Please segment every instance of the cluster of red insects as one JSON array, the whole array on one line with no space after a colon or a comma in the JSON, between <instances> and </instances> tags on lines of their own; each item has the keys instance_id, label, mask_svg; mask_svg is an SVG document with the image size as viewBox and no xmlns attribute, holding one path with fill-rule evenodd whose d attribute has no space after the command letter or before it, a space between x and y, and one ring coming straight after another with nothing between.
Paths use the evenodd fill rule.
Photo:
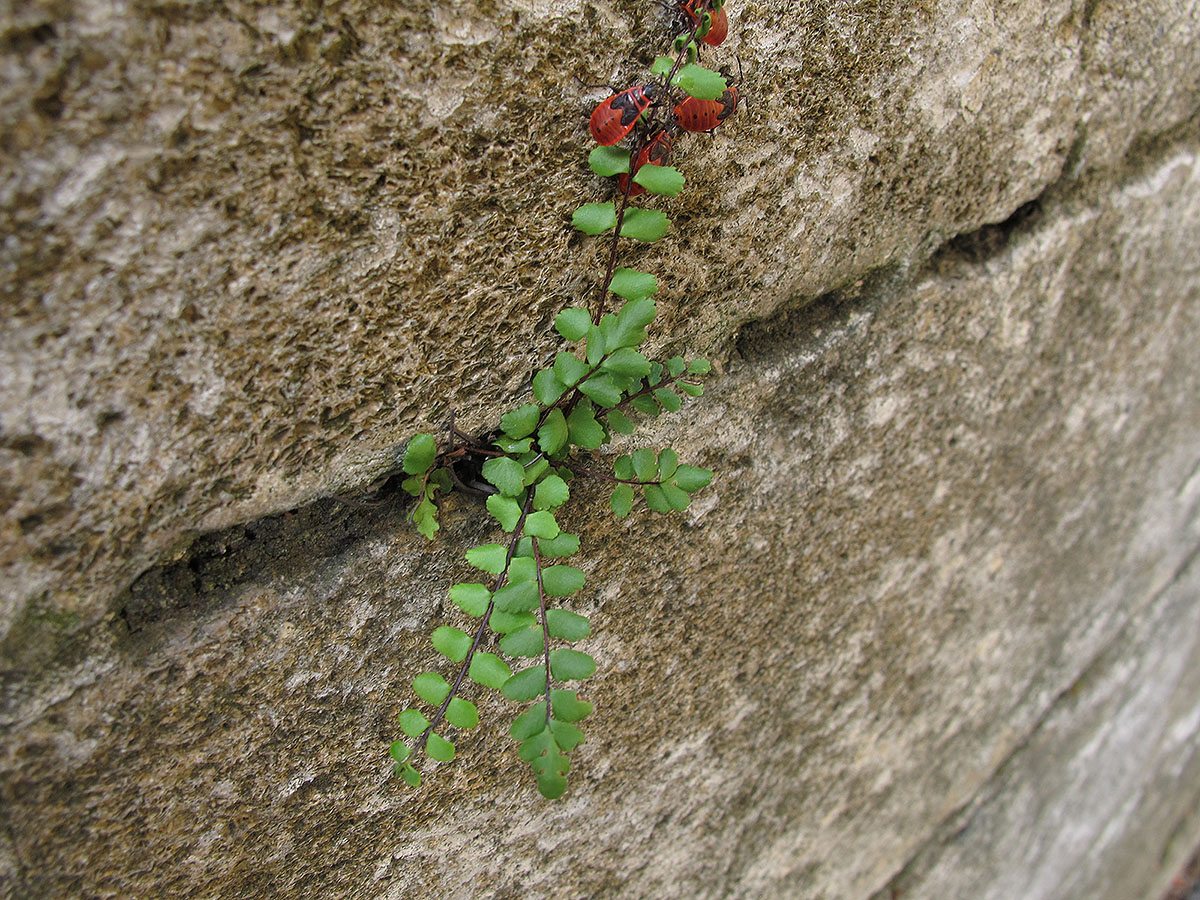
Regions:
<instances>
[{"instance_id":1,"label":"cluster of red insects","mask_svg":"<svg viewBox=\"0 0 1200 900\"><path fill-rule=\"evenodd\" d=\"M641 119L642 114L664 96L664 88L655 82L622 91L603 101L596 107L590 118L590 132L599 145L610 146L625 138ZM691 132L711 132L735 111L738 100L737 86L730 85L718 100L709 100L687 97L673 108L673 123L679 129ZM673 148L673 139L667 127L656 125L647 129L648 135L640 141L640 147L631 175L644 165L667 165ZM720 45L727 37L728 23L724 6L713 11L706 0L687 0L678 7L695 24L707 10L710 15L710 28L700 40L712 46ZM619 189L631 197L646 193L646 189L638 184L628 185L629 173L618 176Z\"/></svg>"}]
</instances>

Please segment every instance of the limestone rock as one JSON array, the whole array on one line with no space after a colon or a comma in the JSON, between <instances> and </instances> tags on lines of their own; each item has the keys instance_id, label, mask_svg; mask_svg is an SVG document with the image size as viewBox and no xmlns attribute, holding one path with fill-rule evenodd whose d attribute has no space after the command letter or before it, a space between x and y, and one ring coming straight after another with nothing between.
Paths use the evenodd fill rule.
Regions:
<instances>
[{"instance_id":1,"label":"limestone rock","mask_svg":"<svg viewBox=\"0 0 1200 900\"><path fill-rule=\"evenodd\" d=\"M553 314L593 292L602 247L567 230L569 210L610 190L587 173L585 117L600 95L578 82L634 82L670 31L655 5L470 4L54 4L46 0L0 11L0 216L4 327L0 333L4 726L0 896L529 897L1148 897L1200 833L1197 591L1200 301L1199 12L1194 1L732 4L724 59L741 58L746 105L718 134L682 142L676 163L692 182L671 210L677 233L636 258L660 278L660 346L712 355L719 365L706 397L649 430L719 476L685 517L613 520L581 508L597 710L563 802L538 801L503 731L505 704L482 704L486 724L414 794L387 778L386 752L412 676L434 663L425 635L456 614L443 599L467 545L490 535L470 501L453 501L436 545L412 535L396 497L368 510L339 501L394 471L396 447L452 410L477 429L526 396L529 373L557 351Z\"/></svg>"}]
</instances>

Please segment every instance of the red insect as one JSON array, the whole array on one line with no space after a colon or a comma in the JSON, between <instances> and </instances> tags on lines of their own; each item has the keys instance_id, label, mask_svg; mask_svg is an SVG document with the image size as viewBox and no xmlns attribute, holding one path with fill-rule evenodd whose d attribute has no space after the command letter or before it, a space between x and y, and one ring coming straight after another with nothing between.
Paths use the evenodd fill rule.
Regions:
<instances>
[{"instance_id":1,"label":"red insect","mask_svg":"<svg viewBox=\"0 0 1200 900\"><path fill-rule=\"evenodd\" d=\"M656 165L660 166L668 164L673 145L670 135L664 130L660 130L646 144L639 153L634 165L633 175L644 165ZM647 189L641 185L635 183L629 188L628 197L634 197L646 193ZM618 187L624 194L630 175L625 173L618 175Z\"/></svg>"},{"instance_id":2,"label":"red insect","mask_svg":"<svg viewBox=\"0 0 1200 900\"><path fill-rule=\"evenodd\" d=\"M711 11L711 24L709 32L700 40L705 43L714 46L720 45L726 38L728 31L728 21L724 6L719 10ZM697 22L701 17L704 11L697 8L701 0L690 0L680 4L680 8L693 22Z\"/></svg>"},{"instance_id":3,"label":"red insect","mask_svg":"<svg viewBox=\"0 0 1200 900\"><path fill-rule=\"evenodd\" d=\"M738 92L736 86L729 86L718 100L705 100L689 97L674 108L674 118L679 127L689 132L711 132L735 111L738 100Z\"/></svg>"},{"instance_id":4,"label":"red insect","mask_svg":"<svg viewBox=\"0 0 1200 900\"><path fill-rule=\"evenodd\" d=\"M644 86L636 86L616 94L599 104L590 117L590 130L595 140L601 145L608 146L615 144L627 135L633 128L639 116L657 99L660 89L659 85L651 83Z\"/></svg>"}]
</instances>

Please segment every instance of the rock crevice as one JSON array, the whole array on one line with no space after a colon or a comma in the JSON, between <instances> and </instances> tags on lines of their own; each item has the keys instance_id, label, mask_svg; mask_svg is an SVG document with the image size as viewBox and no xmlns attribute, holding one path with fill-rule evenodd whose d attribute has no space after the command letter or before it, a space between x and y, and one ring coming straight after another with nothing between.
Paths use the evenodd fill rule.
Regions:
<instances>
[{"instance_id":1,"label":"rock crevice","mask_svg":"<svg viewBox=\"0 0 1200 900\"><path fill-rule=\"evenodd\" d=\"M98 0L67 11L36 1L0 20L0 304L0 471L1 897L541 897L838 898L883 896L1117 900L1148 894L1189 846L1200 777L1197 582L1200 309L1199 10L1192 0L736 4L724 52L742 59L750 102L714 134L679 142L686 192L664 205L676 226L665 242L627 257L659 279L655 351L713 356L719 372L686 411L645 424L641 436L719 474L685 516L611 519L586 485L574 489L598 675L587 687L597 710L565 804L533 805L504 731L511 708L478 696L486 726L458 737L460 757L410 794L389 779L386 750L414 675L437 664L427 633L460 621L444 590L468 574L461 549L494 537L468 500L453 501L435 544L414 535L392 481L398 446L456 410L467 430L490 427L558 348L553 315L594 291L605 248L568 231L569 210L612 191L585 168L588 83L625 71L630 33L649 57L672 27L658 7L440 4L142 5L135 14Z\"/></svg>"}]
</instances>

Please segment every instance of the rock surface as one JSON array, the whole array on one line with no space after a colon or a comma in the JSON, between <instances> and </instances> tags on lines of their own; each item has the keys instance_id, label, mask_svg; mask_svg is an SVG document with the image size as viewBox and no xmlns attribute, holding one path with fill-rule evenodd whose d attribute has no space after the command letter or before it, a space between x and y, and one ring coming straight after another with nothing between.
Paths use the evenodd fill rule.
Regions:
<instances>
[{"instance_id":1,"label":"rock surface","mask_svg":"<svg viewBox=\"0 0 1200 900\"><path fill-rule=\"evenodd\" d=\"M367 509L337 501L395 470L395 447L454 408L469 427L486 427L525 395L529 373L557 350L552 315L591 291L602 248L567 232L566 213L605 190L582 166L590 82L634 80L669 34L664 12L647 4L301 5L32 2L0 12L0 201L5 329L0 333L4 711L0 897L162 897L1142 897L1164 884L1200 834L1200 568L1200 117L1200 5L1192 1L730 4L731 37L717 57L742 60L747 104L720 133L688 142L676 161L692 184L669 208L676 234L631 259L658 275L661 347L711 355L719 366L705 397L648 430L719 476L686 516L612 522L578 498L598 706L564 801L538 800L504 732L502 703L415 794L387 778L386 752L412 676L432 664L426 634L457 614L443 599L468 543L491 537L471 501L453 502L434 546L412 534L399 499Z\"/></svg>"}]
</instances>

